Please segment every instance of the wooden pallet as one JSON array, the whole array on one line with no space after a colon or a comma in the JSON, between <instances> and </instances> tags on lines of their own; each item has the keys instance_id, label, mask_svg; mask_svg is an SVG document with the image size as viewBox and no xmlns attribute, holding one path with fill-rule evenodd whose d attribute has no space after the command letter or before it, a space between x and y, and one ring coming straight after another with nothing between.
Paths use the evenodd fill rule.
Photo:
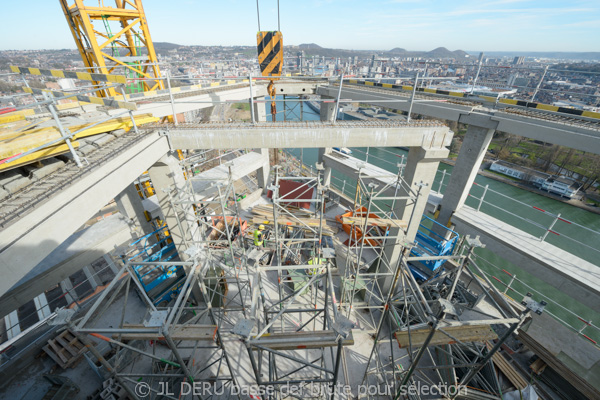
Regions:
<instances>
[{"instance_id":1,"label":"wooden pallet","mask_svg":"<svg viewBox=\"0 0 600 400\"><path fill-rule=\"evenodd\" d=\"M50 356L60 367L64 369L73 367L81 360L82 356L88 349L71 331L65 330L53 339L48 340L47 345L43 347L44 352Z\"/></svg>"}]
</instances>

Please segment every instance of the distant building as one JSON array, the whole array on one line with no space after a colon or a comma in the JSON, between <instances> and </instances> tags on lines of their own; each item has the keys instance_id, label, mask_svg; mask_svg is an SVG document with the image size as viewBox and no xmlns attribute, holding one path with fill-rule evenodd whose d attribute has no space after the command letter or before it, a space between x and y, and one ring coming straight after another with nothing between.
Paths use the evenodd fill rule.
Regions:
<instances>
[{"instance_id":1,"label":"distant building","mask_svg":"<svg viewBox=\"0 0 600 400\"><path fill-rule=\"evenodd\" d=\"M516 58L515 56L512 64L515 65L519 65L524 64L524 56L517 56Z\"/></svg>"}]
</instances>

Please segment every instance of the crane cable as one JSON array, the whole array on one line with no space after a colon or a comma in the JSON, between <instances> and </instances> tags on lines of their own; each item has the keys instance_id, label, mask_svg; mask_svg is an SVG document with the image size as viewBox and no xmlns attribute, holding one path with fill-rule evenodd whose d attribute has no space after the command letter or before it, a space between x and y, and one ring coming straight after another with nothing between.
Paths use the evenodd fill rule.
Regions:
<instances>
[{"instance_id":1,"label":"crane cable","mask_svg":"<svg viewBox=\"0 0 600 400\"><path fill-rule=\"evenodd\" d=\"M260 19L259 4L259 0L256 0L257 12L258 30L259 31L261 31L260 26ZM280 13L279 0L277 0L277 6L278 24L278 31L282 31L280 29Z\"/></svg>"},{"instance_id":2,"label":"crane cable","mask_svg":"<svg viewBox=\"0 0 600 400\"><path fill-rule=\"evenodd\" d=\"M277 112L276 107L276 91L274 85L274 80L271 78L267 87L267 92L271 101L271 109L272 121L275 122L276 120L276 116ZM258 28L260 33L260 21L259 4L259 0L256 0L257 10L257 14ZM278 32L280 32L280 13L279 0L277 0L278 29ZM265 44L264 42L265 38L264 34L262 38L263 42L263 47Z\"/></svg>"}]
</instances>

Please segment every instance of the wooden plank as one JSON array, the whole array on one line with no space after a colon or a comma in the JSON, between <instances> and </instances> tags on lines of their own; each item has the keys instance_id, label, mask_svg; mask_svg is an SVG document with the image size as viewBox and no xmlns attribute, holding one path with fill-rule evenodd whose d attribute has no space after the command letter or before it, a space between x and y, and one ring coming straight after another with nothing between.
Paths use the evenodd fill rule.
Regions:
<instances>
[{"instance_id":1,"label":"wooden plank","mask_svg":"<svg viewBox=\"0 0 600 400\"><path fill-rule=\"evenodd\" d=\"M320 223L319 219L310 218L306 218L300 217L301 222L294 219L280 218L276 219L279 226L291 226L304 228L308 229L307 225L317 231ZM252 218L252 224L272 225L275 223L272 217L265 218L256 216ZM326 234L332 235L334 233L330 228L326 227L324 222L322 232Z\"/></svg>"},{"instance_id":2,"label":"wooden plank","mask_svg":"<svg viewBox=\"0 0 600 400\"><path fill-rule=\"evenodd\" d=\"M216 325L175 325L171 330L170 336L175 341L183 340L196 341L213 341L217 329ZM148 328L143 325L136 325L124 324L123 328L128 329L148 330L148 332L127 333L121 334L121 340L164 340L164 336L156 332L157 328ZM114 334L112 339L117 339L120 334Z\"/></svg>"},{"instance_id":3,"label":"wooden plank","mask_svg":"<svg viewBox=\"0 0 600 400\"><path fill-rule=\"evenodd\" d=\"M290 332L266 334L257 339L252 339L249 343L260 345L275 350L290 350L317 349L325 347L333 347L337 346L336 333L332 331L302 331L300 332ZM343 346L351 346L355 343L351 332L347 338L342 340Z\"/></svg>"},{"instance_id":4,"label":"wooden plank","mask_svg":"<svg viewBox=\"0 0 600 400\"><path fill-rule=\"evenodd\" d=\"M60 335L55 338L55 340L65 349L73 356L77 356L79 353L79 349L74 348L74 347L67 342L64 338Z\"/></svg>"},{"instance_id":5,"label":"wooden plank","mask_svg":"<svg viewBox=\"0 0 600 400\"><path fill-rule=\"evenodd\" d=\"M26 156L22 157L14 162L8 163L0 161L0 171L8 170L37 161L39 161L69 152L68 144L61 144L63 145L54 146L46 148L42 150L37 151ZM80 143L76 141L71 142L74 148L78 148Z\"/></svg>"},{"instance_id":6,"label":"wooden plank","mask_svg":"<svg viewBox=\"0 0 600 400\"><path fill-rule=\"evenodd\" d=\"M49 345L47 345L42 348L47 355L62 368L64 369L65 368L64 363L60 357L51 349Z\"/></svg>"},{"instance_id":7,"label":"wooden plank","mask_svg":"<svg viewBox=\"0 0 600 400\"><path fill-rule=\"evenodd\" d=\"M547 366L547 364L540 358L539 358L529 366L537 375L540 375L544 371Z\"/></svg>"},{"instance_id":8,"label":"wooden plank","mask_svg":"<svg viewBox=\"0 0 600 400\"><path fill-rule=\"evenodd\" d=\"M395 219L369 218L367 222L367 226L377 226L383 228L391 227L392 226L406 229L408 225L407 221ZM365 222L365 218L359 217L342 217L343 224L347 224L351 225L354 224L359 227L364 226Z\"/></svg>"},{"instance_id":9,"label":"wooden plank","mask_svg":"<svg viewBox=\"0 0 600 400\"><path fill-rule=\"evenodd\" d=\"M68 361L70 359L66 357L63 353L64 349L56 344L55 340L53 339L52 339L48 341L48 344L52 350L62 361L65 365Z\"/></svg>"},{"instance_id":10,"label":"wooden plank","mask_svg":"<svg viewBox=\"0 0 600 400\"><path fill-rule=\"evenodd\" d=\"M51 127L49 128L39 128L28 131L15 138L0 142L0 159L8 158L12 156L32 149L56 139L61 138L61 134L57 127ZM121 117L90 127L91 123L67 127L71 133L83 129L82 131L75 135L74 140L81 138L121 129L129 130L132 126L132 122L130 118ZM144 124L158 121L158 119L149 114L135 115L135 121L138 126Z\"/></svg>"},{"instance_id":11,"label":"wooden plank","mask_svg":"<svg viewBox=\"0 0 600 400\"><path fill-rule=\"evenodd\" d=\"M473 342L482 342L497 339L496 334L489 325L468 325L466 326L458 326L444 327L443 329L450 335L464 343ZM410 338L413 346L419 347L423 345L431 330L426 328L424 329L410 330ZM440 345L444 345L457 343L457 341L442 332L438 329L434 334L429 346ZM401 349L409 346L409 338L408 331L396 331L395 336Z\"/></svg>"},{"instance_id":12,"label":"wooden plank","mask_svg":"<svg viewBox=\"0 0 600 400\"><path fill-rule=\"evenodd\" d=\"M506 376L516 389L522 390L526 388L528 384L527 382L520 374L508 361L501 353L497 352L491 357L494 365L498 367L502 373ZM490 351L493 346L490 342L486 342L486 346Z\"/></svg>"}]
</instances>

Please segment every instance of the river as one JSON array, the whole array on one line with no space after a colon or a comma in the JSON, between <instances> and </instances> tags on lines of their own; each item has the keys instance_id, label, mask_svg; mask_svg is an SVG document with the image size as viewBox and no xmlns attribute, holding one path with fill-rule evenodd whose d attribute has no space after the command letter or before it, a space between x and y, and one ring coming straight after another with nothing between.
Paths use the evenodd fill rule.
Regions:
<instances>
[{"instance_id":1,"label":"river","mask_svg":"<svg viewBox=\"0 0 600 400\"><path fill-rule=\"evenodd\" d=\"M600 216L587 211L493 179L478 175L466 204L477 208L484 186L489 185L481 211L538 237L544 236L546 230L556 218L547 213L560 214L561 218L572 224L558 220L551 230L559 234L549 233L544 240L594 264L599 266ZM600 315L586 305L576 301L534 276L503 259L498 255L484 249L476 249L476 261L479 267L506 284L512 279L502 269L518 277L511 285L520 295L509 289L507 294L519 301L526 292L534 292L533 298L538 301L545 300L549 303L546 310L555 316L578 330L585 325L562 307L569 309L587 321L600 321ZM368 162L397 174L397 165L405 159L408 151L398 148L368 148ZM448 182L453 166L441 163L431 190L443 192ZM317 160L318 149L289 149L291 153L308 165L314 166ZM357 182L334 170L332 183L339 188L345 186L345 192L350 194ZM295 110L286 114L287 120L300 120L300 106L298 101L286 101L286 109ZM319 114L305 104L301 113L304 120L320 120ZM352 156L363 160L367 159L367 148L352 148ZM595 340L600 342L600 332L589 327L583 332ZM494 281L498 288L504 292L506 286Z\"/></svg>"}]
</instances>

